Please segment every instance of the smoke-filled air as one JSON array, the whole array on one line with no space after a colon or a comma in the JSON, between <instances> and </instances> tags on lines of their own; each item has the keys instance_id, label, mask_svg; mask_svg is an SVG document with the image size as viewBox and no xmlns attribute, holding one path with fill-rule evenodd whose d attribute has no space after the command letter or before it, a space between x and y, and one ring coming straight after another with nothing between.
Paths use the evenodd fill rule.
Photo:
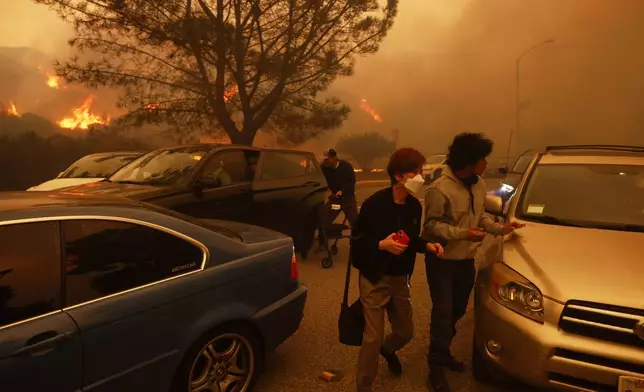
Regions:
<instances>
[{"instance_id":1,"label":"smoke-filled air","mask_svg":"<svg viewBox=\"0 0 644 392\"><path fill-rule=\"evenodd\" d=\"M322 150L348 135L375 132L404 144L419 146L424 153L442 153L454 133L467 130L487 133L496 143L495 156L500 159L505 156L512 131L512 156L528 148L537 148L552 144L585 143L644 144L644 78L641 73L644 68L644 26L640 23L644 10L644 2L637 0L525 0L404 0L397 5L397 13L384 33L377 52L370 49L356 55L355 68L348 72L340 72L311 96L319 102L337 96L338 102L308 108L331 111L338 117L317 119L324 124L302 137L269 131L269 125L259 124L255 144L287 144ZM61 19L55 8L65 2L16 0L0 4L0 102L7 113L33 113L64 129L86 130L91 124L108 124L132 111L134 103L150 112L163 103L129 98L129 107L118 100L126 84L101 85L96 79L80 81L78 73L54 67L54 61L67 62L79 49L69 47L68 40L74 37L72 26ZM185 122L185 126L195 126L188 136L211 140L226 139L221 125L199 119ZM165 130L163 121L152 121L147 125L131 130L132 134L149 132L149 128ZM86 49L83 58L92 59L97 55ZM228 85L225 94L236 95ZM294 112L284 111L284 116L297 116ZM286 126L274 121L272 127ZM173 117L171 122L184 124Z\"/></svg>"}]
</instances>

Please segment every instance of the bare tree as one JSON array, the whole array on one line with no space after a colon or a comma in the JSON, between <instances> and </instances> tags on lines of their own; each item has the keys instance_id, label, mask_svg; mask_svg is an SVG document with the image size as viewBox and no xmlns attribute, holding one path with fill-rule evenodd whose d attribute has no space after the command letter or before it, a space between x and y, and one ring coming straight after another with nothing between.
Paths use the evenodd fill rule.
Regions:
<instances>
[{"instance_id":1,"label":"bare tree","mask_svg":"<svg viewBox=\"0 0 644 392\"><path fill-rule=\"evenodd\" d=\"M299 143L340 125L350 110L336 98L317 99L338 76L351 75L356 57L375 53L396 18L398 0L362 0L33 0L51 8L75 26L75 35L69 44L81 52L79 57L57 64L57 72L70 82L81 82L91 87L105 86L122 88L118 106L129 110L122 120L131 124L167 123L183 134L196 130L224 131L234 143L251 144L259 129L274 133L282 142Z\"/></svg>"}]
</instances>

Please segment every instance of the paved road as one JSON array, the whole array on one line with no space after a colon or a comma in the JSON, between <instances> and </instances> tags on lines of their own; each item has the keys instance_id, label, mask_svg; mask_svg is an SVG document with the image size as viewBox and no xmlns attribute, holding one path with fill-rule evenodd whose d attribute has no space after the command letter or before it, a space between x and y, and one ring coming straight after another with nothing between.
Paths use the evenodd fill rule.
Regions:
<instances>
[{"instance_id":1,"label":"paved road","mask_svg":"<svg viewBox=\"0 0 644 392\"><path fill-rule=\"evenodd\" d=\"M348 251L346 242L340 244L339 252L331 269L323 269L320 265L318 256L311 256L308 260L299 262L301 278L309 287L309 296L302 325L299 331L269 357L266 371L256 390L263 392L355 391L355 367L358 349L340 345L337 340L337 321L341 299ZM383 392L405 392L426 391L426 353L428 345L428 324L431 306L426 280L423 268L418 268L412 279L412 297L414 301L416 336L410 345L399 353L405 367L404 375L397 380L389 376L383 362L379 375ZM496 386L477 384L468 373L464 375L449 374L454 392L506 392L527 391L525 387L509 386ZM469 363L473 320L471 311L461 321L453 347L454 354ZM317 377L325 369L341 370L346 376L336 383L329 383L321 380ZM362 199L383 186L381 185L359 186L358 199ZM354 284L351 296L358 295ZM423 261L419 256L418 265L423 266ZM356 276L354 271L353 284Z\"/></svg>"}]
</instances>

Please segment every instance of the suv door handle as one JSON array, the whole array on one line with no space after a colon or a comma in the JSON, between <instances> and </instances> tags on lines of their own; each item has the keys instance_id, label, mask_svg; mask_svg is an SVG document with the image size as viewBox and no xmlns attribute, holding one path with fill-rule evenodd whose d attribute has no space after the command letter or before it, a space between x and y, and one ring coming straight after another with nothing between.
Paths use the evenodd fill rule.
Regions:
<instances>
[{"instance_id":1,"label":"suv door handle","mask_svg":"<svg viewBox=\"0 0 644 392\"><path fill-rule=\"evenodd\" d=\"M317 187L321 185L320 182L310 181L303 183L302 186L305 187Z\"/></svg>"},{"instance_id":2,"label":"suv door handle","mask_svg":"<svg viewBox=\"0 0 644 392\"><path fill-rule=\"evenodd\" d=\"M36 335L27 340L26 346L11 353L10 356L13 357L30 354L31 355L41 355L53 350L58 343L71 339L76 332L71 331L59 334L55 331L47 331Z\"/></svg>"}]
</instances>

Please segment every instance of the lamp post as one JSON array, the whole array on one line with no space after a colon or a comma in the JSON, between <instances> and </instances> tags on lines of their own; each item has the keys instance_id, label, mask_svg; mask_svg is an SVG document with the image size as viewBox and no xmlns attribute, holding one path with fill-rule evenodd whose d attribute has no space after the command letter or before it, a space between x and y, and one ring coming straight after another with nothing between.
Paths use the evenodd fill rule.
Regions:
<instances>
[{"instance_id":1,"label":"lamp post","mask_svg":"<svg viewBox=\"0 0 644 392\"><path fill-rule=\"evenodd\" d=\"M516 137L520 135L520 65L521 59L534 49L540 46L547 44L554 43L554 39L549 39L538 43L530 47L523 52L516 60L516 86L515 109L515 124L516 132L513 132L516 140Z\"/></svg>"}]
</instances>

